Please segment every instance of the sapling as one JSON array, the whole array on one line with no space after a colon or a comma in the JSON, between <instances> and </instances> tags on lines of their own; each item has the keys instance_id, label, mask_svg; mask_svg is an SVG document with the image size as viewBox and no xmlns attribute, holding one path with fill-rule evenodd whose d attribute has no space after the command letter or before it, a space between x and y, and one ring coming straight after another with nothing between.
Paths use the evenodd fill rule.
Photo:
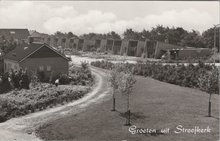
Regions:
<instances>
[{"instance_id":1,"label":"sapling","mask_svg":"<svg viewBox=\"0 0 220 141\"><path fill-rule=\"evenodd\" d=\"M121 84L120 82L119 85L120 83L119 88L119 89L122 94L126 96L127 100L126 98L127 102L127 112L126 112L127 114L126 123L125 125L129 126L131 125L130 120L130 94L132 93L134 86L134 85L136 82L135 76L133 75L131 71L127 71L124 73L122 72Z\"/></svg>"},{"instance_id":2,"label":"sapling","mask_svg":"<svg viewBox=\"0 0 220 141\"><path fill-rule=\"evenodd\" d=\"M115 65L115 67L111 70L109 80L110 83L112 88L113 103L113 107L112 111L115 111L115 94L119 87L119 85L121 77L121 70L119 65Z\"/></svg>"},{"instance_id":3,"label":"sapling","mask_svg":"<svg viewBox=\"0 0 220 141\"><path fill-rule=\"evenodd\" d=\"M203 72L200 76L198 80L200 89L208 93L209 95L208 113L208 117L211 117L211 98L212 94L218 93L214 90L216 90L215 85L216 87L216 83L218 83L218 69L214 68L213 67L212 71L207 72Z\"/></svg>"}]
</instances>

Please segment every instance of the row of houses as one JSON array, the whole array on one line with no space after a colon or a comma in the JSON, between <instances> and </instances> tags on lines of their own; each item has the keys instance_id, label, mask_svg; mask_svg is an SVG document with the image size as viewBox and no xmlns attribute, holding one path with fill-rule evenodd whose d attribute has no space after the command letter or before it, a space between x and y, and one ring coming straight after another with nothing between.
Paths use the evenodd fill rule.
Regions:
<instances>
[{"instance_id":1,"label":"row of houses","mask_svg":"<svg viewBox=\"0 0 220 141\"><path fill-rule=\"evenodd\" d=\"M102 39L94 39L70 38L59 37L55 36L51 36L44 34L28 34L26 29L21 30L11 29L4 29L2 33L0 28L0 36L8 37L9 38L13 37L16 41L20 42L19 46L18 46L12 51L5 55L3 59L5 63L0 64L0 68L4 67L4 72L9 72L12 68L13 70L26 69L31 73L38 71L39 72L44 72L45 76L48 79L49 76L56 76L61 73L68 74L68 63L69 59L63 54L59 52L56 48L60 47L74 50L85 51L96 51L103 52L120 55L134 56L146 58L160 58L167 54L170 58L175 59L186 58L190 56L205 56L210 54L210 49L203 49L183 47L163 42L154 41L150 40L124 40Z\"/></svg>"},{"instance_id":2,"label":"row of houses","mask_svg":"<svg viewBox=\"0 0 220 141\"><path fill-rule=\"evenodd\" d=\"M34 42L43 42L51 46L55 47L68 48L80 51L94 51L110 53L116 55L134 56L138 57L147 58L153 58L160 59L163 55L168 54L169 54L171 59L185 59L191 57L199 57L208 56L211 54L211 50L206 48L202 48L184 47L176 45L169 44L168 42L163 42L148 40L149 39L143 40L132 40L120 39L122 40L116 39L87 39L75 37L73 38L58 37L56 36L42 35L36 32L30 36L30 40Z\"/></svg>"}]
</instances>

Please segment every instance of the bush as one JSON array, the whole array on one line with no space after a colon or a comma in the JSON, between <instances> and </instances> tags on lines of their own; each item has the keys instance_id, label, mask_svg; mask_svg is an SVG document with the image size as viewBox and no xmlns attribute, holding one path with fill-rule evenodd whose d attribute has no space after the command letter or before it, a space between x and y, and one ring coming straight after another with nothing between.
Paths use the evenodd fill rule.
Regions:
<instances>
[{"instance_id":1,"label":"bush","mask_svg":"<svg viewBox=\"0 0 220 141\"><path fill-rule=\"evenodd\" d=\"M182 86L187 87L194 88L198 88L202 90L200 86L199 85L199 78L205 73L210 72L217 73L217 68L213 65L205 65L203 62L199 61L198 65L196 65L190 64L186 66L182 64L182 65L178 64L168 65L158 62L145 62L139 61L135 64L130 64L126 63L125 65L127 69L133 72L133 74L147 77L151 77L160 81ZM101 68L110 70L116 65L121 65L120 63L116 64L106 61L94 61L96 62L91 62L91 65ZM218 94L219 89L218 88L218 83L213 83L214 86L212 88L214 92ZM211 80L216 81L214 78ZM216 79L218 78L216 75Z\"/></svg>"},{"instance_id":2,"label":"bush","mask_svg":"<svg viewBox=\"0 0 220 141\"><path fill-rule=\"evenodd\" d=\"M101 61L90 62L92 63L90 64L96 67L98 67L104 69L112 69L114 66L114 64L108 61L103 60Z\"/></svg>"},{"instance_id":3,"label":"bush","mask_svg":"<svg viewBox=\"0 0 220 141\"><path fill-rule=\"evenodd\" d=\"M65 84L69 84L71 80L71 79L68 75L64 74L61 74L59 77L59 83L65 85Z\"/></svg>"},{"instance_id":4,"label":"bush","mask_svg":"<svg viewBox=\"0 0 220 141\"><path fill-rule=\"evenodd\" d=\"M8 79L9 78L9 74L7 73L6 73L1 76L0 77L0 94L3 93L10 91L12 88L12 87Z\"/></svg>"},{"instance_id":5,"label":"bush","mask_svg":"<svg viewBox=\"0 0 220 141\"><path fill-rule=\"evenodd\" d=\"M39 83L33 88L28 90L24 89L18 91L14 90L6 94L0 96L0 122L4 122L4 121L14 117L25 115L29 113L45 109L48 107L52 107L55 105L60 104L81 98L83 95L87 93L90 89L89 87L76 87L72 86L56 87L54 85L45 83Z\"/></svg>"},{"instance_id":6,"label":"bush","mask_svg":"<svg viewBox=\"0 0 220 141\"><path fill-rule=\"evenodd\" d=\"M83 62L82 62L80 67L72 65L70 68L69 74L70 78L70 83L73 85L92 85L92 83L94 79L92 76L92 73L87 63Z\"/></svg>"},{"instance_id":7,"label":"bush","mask_svg":"<svg viewBox=\"0 0 220 141\"><path fill-rule=\"evenodd\" d=\"M12 69L10 73L6 73L0 76L0 94L3 93L7 92L13 89L20 89L24 88L25 89L29 89L30 80L26 71L23 71L21 70L14 72Z\"/></svg>"}]
</instances>

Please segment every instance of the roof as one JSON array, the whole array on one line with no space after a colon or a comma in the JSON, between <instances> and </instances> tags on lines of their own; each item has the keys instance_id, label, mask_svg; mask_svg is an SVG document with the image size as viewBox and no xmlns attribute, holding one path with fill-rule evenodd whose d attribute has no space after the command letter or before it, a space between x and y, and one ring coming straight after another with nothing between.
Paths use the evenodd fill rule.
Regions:
<instances>
[{"instance_id":1,"label":"roof","mask_svg":"<svg viewBox=\"0 0 220 141\"><path fill-rule=\"evenodd\" d=\"M169 49L161 49L164 50L193 50L197 51L202 50L210 50L211 52L211 49L209 48L193 48L189 47L191 48L183 48Z\"/></svg>"},{"instance_id":2,"label":"roof","mask_svg":"<svg viewBox=\"0 0 220 141\"><path fill-rule=\"evenodd\" d=\"M0 35L6 36L4 37L7 38L14 37L12 38L20 40L24 39L28 39L28 36L30 36L28 29L0 29Z\"/></svg>"},{"instance_id":3,"label":"roof","mask_svg":"<svg viewBox=\"0 0 220 141\"><path fill-rule=\"evenodd\" d=\"M22 45L17 47L13 50L7 54L5 55L5 59L13 60L19 62L21 62L27 58L31 55L36 52L41 48L45 46L47 47L58 54L65 59L69 61L69 58L68 58L64 55L60 53L55 49L44 43L40 43L34 42L30 44L22 44Z\"/></svg>"},{"instance_id":4,"label":"roof","mask_svg":"<svg viewBox=\"0 0 220 141\"><path fill-rule=\"evenodd\" d=\"M49 37L49 35L48 34L40 33L36 31L32 31L34 32L29 36L32 37Z\"/></svg>"}]
</instances>

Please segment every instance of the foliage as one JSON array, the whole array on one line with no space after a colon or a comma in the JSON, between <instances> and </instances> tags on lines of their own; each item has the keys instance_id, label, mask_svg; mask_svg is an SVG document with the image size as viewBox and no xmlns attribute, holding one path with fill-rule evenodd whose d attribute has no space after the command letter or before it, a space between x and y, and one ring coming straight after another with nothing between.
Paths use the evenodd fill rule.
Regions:
<instances>
[{"instance_id":1,"label":"foliage","mask_svg":"<svg viewBox=\"0 0 220 141\"><path fill-rule=\"evenodd\" d=\"M0 122L2 122L11 118L28 114L33 112L42 110L47 108L48 107L52 107L58 104L60 104L81 98L83 95L89 91L89 87L76 86L56 87L54 85L50 84L42 83L38 83L38 85L34 88L28 90L24 89L18 91L14 90L6 94L0 96Z\"/></svg>"},{"instance_id":2,"label":"foliage","mask_svg":"<svg viewBox=\"0 0 220 141\"><path fill-rule=\"evenodd\" d=\"M205 44L207 48L213 48L214 44L214 33L215 29L213 28L211 28L203 32L202 36L204 39ZM219 30L216 29L216 47L220 46L219 45Z\"/></svg>"},{"instance_id":3,"label":"foliage","mask_svg":"<svg viewBox=\"0 0 220 141\"><path fill-rule=\"evenodd\" d=\"M8 73L2 74L0 77L0 94L3 93L10 91L12 89L20 89L24 88L25 89L29 89L30 79L28 76L27 72L20 69L19 71L13 71L12 69L10 73Z\"/></svg>"},{"instance_id":4,"label":"foliage","mask_svg":"<svg viewBox=\"0 0 220 141\"><path fill-rule=\"evenodd\" d=\"M10 91L12 88L12 87L8 79L9 78L9 74L7 73L3 74L0 76L0 94Z\"/></svg>"},{"instance_id":5,"label":"foliage","mask_svg":"<svg viewBox=\"0 0 220 141\"><path fill-rule=\"evenodd\" d=\"M4 66L3 57L2 59L0 54L0 74L2 74L4 70ZM0 53L1 55L1 50Z\"/></svg>"},{"instance_id":6,"label":"foliage","mask_svg":"<svg viewBox=\"0 0 220 141\"><path fill-rule=\"evenodd\" d=\"M78 36L72 33L73 32L64 33L60 31L58 31L54 33L54 35L59 37L68 38L76 37Z\"/></svg>"},{"instance_id":7,"label":"foliage","mask_svg":"<svg viewBox=\"0 0 220 141\"><path fill-rule=\"evenodd\" d=\"M40 82L38 76L37 77L37 72L33 71L35 72L32 72L31 77L30 87L34 88L35 87L36 87L39 82Z\"/></svg>"},{"instance_id":8,"label":"foliage","mask_svg":"<svg viewBox=\"0 0 220 141\"><path fill-rule=\"evenodd\" d=\"M150 30L145 30L145 29L140 32L134 30L130 28L131 29L126 29L123 34L124 38L124 39L141 40L147 39L159 41L163 42L167 41L172 44L177 45L194 47L201 48L213 48L214 38L214 28L211 28L203 32L202 35L197 31L193 30L192 31L188 31L184 29L181 27L175 27L169 28L171 27L165 27L161 25L156 25L158 26L154 27ZM219 33L217 30L216 35L216 40L219 36ZM219 45L218 40L217 39L216 41L216 47Z\"/></svg>"},{"instance_id":9,"label":"foliage","mask_svg":"<svg viewBox=\"0 0 220 141\"><path fill-rule=\"evenodd\" d=\"M201 35L197 32L193 30L193 31L188 33L183 39L181 43L182 46L187 46L191 47L204 48L206 47L205 44L204 40Z\"/></svg>"},{"instance_id":10,"label":"foliage","mask_svg":"<svg viewBox=\"0 0 220 141\"><path fill-rule=\"evenodd\" d=\"M2 50L4 54L6 54L12 50L15 49L16 45L17 47L17 41L16 43L12 37L8 39L3 35L4 36L0 36L0 50Z\"/></svg>"},{"instance_id":11,"label":"foliage","mask_svg":"<svg viewBox=\"0 0 220 141\"><path fill-rule=\"evenodd\" d=\"M59 77L59 84L65 85L70 83L71 79L68 75L64 74L61 74Z\"/></svg>"},{"instance_id":12,"label":"foliage","mask_svg":"<svg viewBox=\"0 0 220 141\"><path fill-rule=\"evenodd\" d=\"M18 71L11 70L10 77L13 89L14 88L18 88L23 89L21 88L29 89L30 80L28 76L27 71L24 71L21 69Z\"/></svg>"},{"instance_id":13,"label":"foliage","mask_svg":"<svg viewBox=\"0 0 220 141\"><path fill-rule=\"evenodd\" d=\"M119 66L118 64L114 66L110 73L109 81L111 85L111 87L115 90L117 90L118 89L121 82L122 76L122 72L125 71L122 66L124 66L120 64Z\"/></svg>"},{"instance_id":14,"label":"foliage","mask_svg":"<svg viewBox=\"0 0 220 141\"><path fill-rule=\"evenodd\" d=\"M92 85L93 80L94 82L94 77L93 79L92 73L87 63L83 62L82 62L80 67L76 66L72 64L70 67L69 72L70 83L74 85Z\"/></svg>"},{"instance_id":15,"label":"foliage","mask_svg":"<svg viewBox=\"0 0 220 141\"><path fill-rule=\"evenodd\" d=\"M218 93L218 89L219 89L217 84L219 83L218 80L219 76L218 71L218 69L213 69L210 71L208 71L200 74L199 81L199 88L204 91L210 94L216 94Z\"/></svg>"},{"instance_id":16,"label":"foliage","mask_svg":"<svg viewBox=\"0 0 220 141\"><path fill-rule=\"evenodd\" d=\"M115 39L121 39L120 35L113 31L110 32L106 34L102 34L92 33L84 34L80 36L81 38L90 39L104 39L108 38Z\"/></svg>"},{"instance_id":17,"label":"foliage","mask_svg":"<svg viewBox=\"0 0 220 141\"><path fill-rule=\"evenodd\" d=\"M190 65L178 64L167 64L156 62L143 62L139 61L135 64L130 64L126 63L127 67L126 65L127 70L130 70L133 74L147 77L151 77L160 81L182 86L187 87L200 89L204 91L204 89L201 89L199 81L203 74L210 72L207 74L213 74L209 77L211 77L212 85L213 85L211 88L213 93L218 93L219 91L217 80L218 77L216 77L218 74L217 68L213 65L206 65L202 62L199 62L198 65L188 64ZM97 61L95 62L91 62L91 65L105 69L112 69L115 64L105 61Z\"/></svg>"},{"instance_id":18,"label":"foliage","mask_svg":"<svg viewBox=\"0 0 220 141\"><path fill-rule=\"evenodd\" d=\"M106 69L112 69L114 64L110 62L105 60L100 60L102 61L97 61L91 62L91 65L101 68Z\"/></svg>"},{"instance_id":19,"label":"foliage","mask_svg":"<svg viewBox=\"0 0 220 141\"><path fill-rule=\"evenodd\" d=\"M125 71L127 72L124 73L123 71L122 74L123 74L121 78L121 80L119 84L119 89L122 94L130 95L133 89L133 87L136 82L135 76L134 76L132 72Z\"/></svg>"}]
</instances>

